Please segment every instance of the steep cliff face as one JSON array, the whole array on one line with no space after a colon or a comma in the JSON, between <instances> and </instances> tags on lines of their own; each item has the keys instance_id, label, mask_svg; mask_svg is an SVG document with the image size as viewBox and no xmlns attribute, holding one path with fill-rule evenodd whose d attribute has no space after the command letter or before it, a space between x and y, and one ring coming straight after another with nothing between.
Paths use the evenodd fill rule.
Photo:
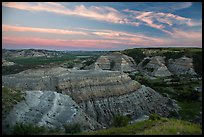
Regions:
<instances>
[{"instance_id":1,"label":"steep cliff face","mask_svg":"<svg viewBox=\"0 0 204 137\"><path fill-rule=\"evenodd\" d=\"M119 52L112 52L114 53L110 53L106 55L101 56L97 59L95 63L91 64L91 65L86 67L86 69L92 69L95 65L93 64L96 64L103 70L121 71L126 72L130 72L134 70L135 70L136 66L136 64L134 60L130 57Z\"/></svg>"},{"instance_id":2,"label":"steep cliff face","mask_svg":"<svg viewBox=\"0 0 204 137\"><path fill-rule=\"evenodd\" d=\"M43 103L49 96L53 99L50 100L56 100L56 95L59 103L61 99L62 100L70 102L76 102L72 104L78 105L81 110L85 114L101 125L104 126L109 126L111 122L113 116L119 113L130 116L135 119L143 115L147 115L153 113L158 113L163 116L170 116L172 111L176 111L177 108L175 103L172 100L162 96L156 92L152 89L141 84L136 81L132 80L128 75L122 72L118 71L108 71L100 70L102 71L92 70L66 70L59 68L60 72L56 72L57 68L50 70L55 71L54 75L46 70L34 70L34 72L44 72L41 74L33 74L36 76L33 76L32 69L15 75L2 76L2 84L5 86L26 91L27 90L31 90L28 94L32 94L32 90L39 90L45 91L49 90L53 91L57 91L58 93L45 92L40 92L32 99L38 100L38 105L35 106L35 110L40 106L42 107L43 115L47 114L50 108L53 114L60 113L59 117L63 119L63 117L70 117L65 119L66 123L71 116L65 111L70 109L71 105L65 106L66 110L64 110L58 106L60 110L56 109L51 109L51 107L46 107ZM36 113L28 113L26 108L24 116L30 116ZM50 125L58 126L57 122ZM90 124L88 127L97 127ZM54 121L56 121L57 117L53 117ZM43 123L41 119L36 121ZM18 118L17 121L21 119L22 118ZM68 101L72 99L74 101ZM39 102L42 102L41 106ZM32 123L32 120L28 121Z\"/></svg>"},{"instance_id":3,"label":"steep cliff face","mask_svg":"<svg viewBox=\"0 0 204 137\"><path fill-rule=\"evenodd\" d=\"M152 89L148 87L146 87L142 85L143 86L136 91L126 94L118 96L115 96L103 98L97 98L99 99L92 98L82 103L79 103L79 105L85 112L87 114L91 117L98 121L101 124L105 126L109 126L111 124L113 116L117 114L121 114L126 115L130 117L135 120L144 115L148 115L154 113L161 114L159 115L166 116L171 116L171 114L169 114L175 110L175 102L164 97L159 94Z\"/></svg>"},{"instance_id":4,"label":"steep cliff face","mask_svg":"<svg viewBox=\"0 0 204 137\"><path fill-rule=\"evenodd\" d=\"M3 132L5 133L9 133L11 129L10 127L14 126L16 122L25 123L32 123L41 126L45 126L49 128L62 128L63 124L72 123L80 123L83 129L87 129L92 130L99 128L101 128L101 125L91 118L85 114L75 101L72 100L69 96L57 93L58 92L50 91L26 91L25 94L26 92L25 100L22 101L15 106L7 117L3 121L2 123L3 127Z\"/></svg>"},{"instance_id":5,"label":"steep cliff face","mask_svg":"<svg viewBox=\"0 0 204 137\"><path fill-rule=\"evenodd\" d=\"M58 91L64 93L62 94L67 94L71 96L77 103L83 102L92 98L104 98L112 96L118 96L129 93L129 92L133 92L140 88L141 86L137 81L133 81L127 74L119 72L120 71L87 71L83 70L85 71L70 71L70 74L68 75L61 76L58 81L58 88L57 86Z\"/></svg>"},{"instance_id":6,"label":"steep cliff face","mask_svg":"<svg viewBox=\"0 0 204 137\"><path fill-rule=\"evenodd\" d=\"M196 75L196 73L193 68L193 63L191 62L193 62L192 58L190 58L183 56L185 57L183 57L176 59L175 58L175 62L173 59L169 59L168 62L168 68L172 73L176 75L185 74Z\"/></svg>"}]
</instances>

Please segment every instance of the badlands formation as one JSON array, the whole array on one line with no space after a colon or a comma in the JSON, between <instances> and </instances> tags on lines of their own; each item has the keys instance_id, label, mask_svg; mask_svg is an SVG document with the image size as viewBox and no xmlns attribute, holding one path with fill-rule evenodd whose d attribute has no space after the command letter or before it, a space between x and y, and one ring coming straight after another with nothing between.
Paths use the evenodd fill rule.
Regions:
<instances>
[{"instance_id":1,"label":"badlands formation","mask_svg":"<svg viewBox=\"0 0 204 137\"><path fill-rule=\"evenodd\" d=\"M111 57L102 57L98 59L98 69L82 70L72 70L59 67L28 70L15 74L4 76L2 76L2 84L3 86L15 89L20 90L26 93L25 99L16 105L9 114L2 122L4 131L5 132L9 133L10 127L14 125L17 122L34 123L32 124L42 125L51 128L63 128L63 124L72 123L80 123L84 130L94 130L109 127L114 116L118 114L126 115L132 118L132 120L136 120L142 116L154 113L160 114L162 116L170 117L178 111L178 107L174 100L161 95L152 89L133 80L125 73L120 69L122 68L126 71L130 71L135 64L133 60L126 56L121 56L121 54L115 53L119 56L116 60L113 59L117 67L112 66L111 71L107 60L111 61ZM103 59L107 64L105 65L101 64ZM102 70L107 68L108 70Z\"/></svg>"},{"instance_id":2,"label":"badlands formation","mask_svg":"<svg viewBox=\"0 0 204 137\"><path fill-rule=\"evenodd\" d=\"M169 59L168 62L165 62L165 57L159 56L155 56L153 57L147 57L145 58L138 64L137 69L138 70L144 75L148 76L157 77L164 77L174 75L188 74L191 75L197 75L194 69L193 68L193 62L192 58L184 57L186 56L173 60L174 59ZM166 63L167 65L167 66L165 65Z\"/></svg>"},{"instance_id":3,"label":"badlands formation","mask_svg":"<svg viewBox=\"0 0 204 137\"><path fill-rule=\"evenodd\" d=\"M192 58L190 58L183 56L183 57L176 59L175 58L175 62L173 59L169 59L168 62L168 67L170 71L176 75L184 74L195 75L196 75L196 73L194 69L193 68L193 62Z\"/></svg>"},{"instance_id":4,"label":"badlands formation","mask_svg":"<svg viewBox=\"0 0 204 137\"><path fill-rule=\"evenodd\" d=\"M95 69L110 70L115 71L130 72L135 70L136 68L136 64L132 57L130 57L119 52L115 52L111 53L106 54L108 55L103 55L98 58L95 63L91 64L91 65L86 67L86 69Z\"/></svg>"},{"instance_id":5,"label":"badlands formation","mask_svg":"<svg viewBox=\"0 0 204 137\"><path fill-rule=\"evenodd\" d=\"M152 76L160 77L165 76L171 76L172 74L165 65L165 62L163 57L159 56L154 56L156 57L150 57L152 58L148 57L144 58L138 65L138 69L144 74L144 73L149 75Z\"/></svg>"}]
</instances>

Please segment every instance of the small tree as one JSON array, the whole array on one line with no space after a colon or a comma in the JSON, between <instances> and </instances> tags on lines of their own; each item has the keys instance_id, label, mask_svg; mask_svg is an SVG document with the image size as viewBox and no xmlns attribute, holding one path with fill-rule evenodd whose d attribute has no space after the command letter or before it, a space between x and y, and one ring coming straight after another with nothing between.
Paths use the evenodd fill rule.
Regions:
<instances>
[{"instance_id":1,"label":"small tree","mask_svg":"<svg viewBox=\"0 0 204 137\"><path fill-rule=\"evenodd\" d=\"M71 133L72 134L81 132L81 125L79 123L76 123L72 124L65 124L63 125L65 130L65 133Z\"/></svg>"},{"instance_id":2,"label":"small tree","mask_svg":"<svg viewBox=\"0 0 204 137\"><path fill-rule=\"evenodd\" d=\"M118 127L122 127L128 125L129 121L130 123L130 118L126 116L124 116L120 114L113 117L112 127L113 126Z\"/></svg>"},{"instance_id":3,"label":"small tree","mask_svg":"<svg viewBox=\"0 0 204 137\"><path fill-rule=\"evenodd\" d=\"M160 120L161 118L159 115L154 113L155 114L151 114L149 117L149 119L153 121L156 120Z\"/></svg>"}]
</instances>

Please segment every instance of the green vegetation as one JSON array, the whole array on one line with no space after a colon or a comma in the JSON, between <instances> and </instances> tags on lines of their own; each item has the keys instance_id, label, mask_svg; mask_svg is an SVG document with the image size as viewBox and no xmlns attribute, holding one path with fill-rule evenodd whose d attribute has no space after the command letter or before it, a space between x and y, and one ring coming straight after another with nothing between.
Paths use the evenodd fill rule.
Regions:
<instances>
[{"instance_id":1,"label":"green vegetation","mask_svg":"<svg viewBox=\"0 0 204 137\"><path fill-rule=\"evenodd\" d=\"M135 80L144 85L151 87L151 88L165 96L167 92L170 98L177 100L178 105L182 108L181 109L179 112L180 115L182 120L192 121L196 116L198 116L200 111L202 111L202 102L197 99L200 97L202 97L202 93L200 93L196 91L194 91L194 87L198 87L202 85L202 80L192 81L186 76L179 76L181 77L175 76L171 76L163 78L151 79L149 79L145 77L140 75L136 75L134 78ZM165 79L169 79L169 81L165 81Z\"/></svg>"},{"instance_id":2,"label":"green vegetation","mask_svg":"<svg viewBox=\"0 0 204 137\"><path fill-rule=\"evenodd\" d=\"M83 66L79 69L84 69L85 66L88 66L92 64L97 60L98 56L93 56L88 58L84 61L83 62Z\"/></svg>"},{"instance_id":3,"label":"green vegetation","mask_svg":"<svg viewBox=\"0 0 204 137\"><path fill-rule=\"evenodd\" d=\"M197 115L199 115L199 112L202 111L202 102L194 101L179 101L177 102L178 104L181 108L181 111L180 109L179 113L181 116L182 120L193 120L193 118Z\"/></svg>"},{"instance_id":4,"label":"green vegetation","mask_svg":"<svg viewBox=\"0 0 204 137\"><path fill-rule=\"evenodd\" d=\"M174 119L172 119L161 117L155 114L151 114L149 119L144 121L132 124L126 125L119 127L112 127L108 129L106 129L90 132L81 132L81 128L80 124L78 124L64 125L65 131L64 131L60 129L48 129L42 126L32 125L34 124L17 123L12 129L12 135L68 135L72 134L76 135L141 135L178 135L176 134L185 135L201 135L202 133L202 127L199 125L195 124L185 121Z\"/></svg>"},{"instance_id":5,"label":"green vegetation","mask_svg":"<svg viewBox=\"0 0 204 137\"><path fill-rule=\"evenodd\" d=\"M11 134L14 135L64 135L77 134L81 132L81 125L79 123L73 124L68 124L64 125L64 130L65 128L64 132L62 129L57 128L53 128L49 129L43 126L39 126L34 124L28 123L17 123L12 127L11 132Z\"/></svg>"},{"instance_id":6,"label":"green vegetation","mask_svg":"<svg viewBox=\"0 0 204 137\"><path fill-rule=\"evenodd\" d=\"M46 132L46 128L42 126L37 126L32 124L28 124L18 123L14 126L13 125L12 132L11 134L14 135L40 135L45 133Z\"/></svg>"},{"instance_id":7,"label":"green vegetation","mask_svg":"<svg viewBox=\"0 0 204 137\"><path fill-rule=\"evenodd\" d=\"M34 66L30 65L24 65L14 64L16 65L8 66L2 66L2 75L6 75L18 73L27 69L36 68Z\"/></svg>"},{"instance_id":8,"label":"green vegetation","mask_svg":"<svg viewBox=\"0 0 204 137\"><path fill-rule=\"evenodd\" d=\"M128 49L121 52L133 58L137 64L143 60L143 58L147 57L148 56L164 56L166 57L165 60L167 64L168 59L173 58L171 59L176 59L181 57L184 56L188 57L193 58L193 62L194 68L197 74L202 75L202 48L137 48L133 49Z\"/></svg>"},{"instance_id":9,"label":"green vegetation","mask_svg":"<svg viewBox=\"0 0 204 137\"><path fill-rule=\"evenodd\" d=\"M64 125L65 133L74 134L81 132L81 125L79 123L76 123L72 124L66 124Z\"/></svg>"},{"instance_id":10,"label":"green vegetation","mask_svg":"<svg viewBox=\"0 0 204 137\"><path fill-rule=\"evenodd\" d=\"M142 61L142 67L146 66L148 62L149 64L150 60L151 59L146 59L146 61L145 59L143 63Z\"/></svg>"},{"instance_id":11,"label":"green vegetation","mask_svg":"<svg viewBox=\"0 0 204 137\"><path fill-rule=\"evenodd\" d=\"M154 68L144 68L149 72L153 72L154 70Z\"/></svg>"},{"instance_id":12,"label":"green vegetation","mask_svg":"<svg viewBox=\"0 0 204 137\"><path fill-rule=\"evenodd\" d=\"M157 114L153 114L149 116L149 120L153 120L152 121L156 120L160 120L162 118Z\"/></svg>"},{"instance_id":13,"label":"green vegetation","mask_svg":"<svg viewBox=\"0 0 204 137\"><path fill-rule=\"evenodd\" d=\"M71 56L54 57L50 58L42 57L23 57L9 58L6 60L13 62L17 64L10 66L3 66L2 69L2 75L5 75L18 73L25 70L34 68L38 68L42 65L46 66L47 65L55 65L53 64L59 65L61 63L68 61L72 61L77 57L69 55ZM71 63L70 65L72 65Z\"/></svg>"},{"instance_id":14,"label":"green vegetation","mask_svg":"<svg viewBox=\"0 0 204 137\"><path fill-rule=\"evenodd\" d=\"M6 87L2 87L2 118L5 118L6 116L13 107L13 106L25 98L24 97L25 94L18 90L13 90Z\"/></svg>"},{"instance_id":15,"label":"green vegetation","mask_svg":"<svg viewBox=\"0 0 204 137\"><path fill-rule=\"evenodd\" d=\"M42 65L51 63L56 62L63 62L68 60L72 60L76 59L76 57L72 55L68 56L54 57L49 58L45 57L22 57L14 58L10 58L7 60L18 64L25 65Z\"/></svg>"},{"instance_id":16,"label":"green vegetation","mask_svg":"<svg viewBox=\"0 0 204 137\"><path fill-rule=\"evenodd\" d=\"M202 133L202 131L201 126L197 125L198 124L193 124L189 122L175 119L171 119L160 117L159 118L154 116L151 116L155 118L156 119L151 120L147 120L130 125L129 125L122 127L114 127L107 129L100 130L92 132L81 133L81 134L92 135L141 135L178 135L176 134L185 135L201 135Z\"/></svg>"},{"instance_id":17,"label":"green vegetation","mask_svg":"<svg viewBox=\"0 0 204 137\"><path fill-rule=\"evenodd\" d=\"M201 85L201 81L199 80L195 81L191 81L190 78L179 76L171 76L163 78L151 79L149 79L143 76L137 75L136 77L135 75L135 80L142 84L150 87L157 91L157 92L162 93L167 93L171 96L170 97L180 101L187 100L198 100L199 96L199 93L195 91L194 92L194 87L197 87ZM165 83L165 79L170 79L170 81L166 82Z\"/></svg>"},{"instance_id":18,"label":"green vegetation","mask_svg":"<svg viewBox=\"0 0 204 137\"><path fill-rule=\"evenodd\" d=\"M67 68L73 68L75 64L73 61L69 61L63 64L63 66Z\"/></svg>"},{"instance_id":19,"label":"green vegetation","mask_svg":"<svg viewBox=\"0 0 204 137\"><path fill-rule=\"evenodd\" d=\"M63 66L67 68L73 68L76 64L80 64L82 61L86 60L84 63L84 65L88 66L89 65L93 63L94 63L98 56L96 56L93 52L93 56L91 53L90 57L81 57L75 56L79 54L81 53L75 53L76 55L72 54L64 56L47 57L23 57L7 58L7 60L15 63L15 65L9 66L2 66L2 75L6 75L18 73L25 70L30 69L44 67L49 66L58 66L62 64L64 64ZM97 54L99 54L98 52Z\"/></svg>"},{"instance_id":20,"label":"green vegetation","mask_svg":"<svg viewBox=\"0 0 204 137\"><path fill-rule=\"evenodd\" d=\"M143 52L143 50L138 48L134 48L136 49L129 49L122 51L122 53L127 55L133 58L136 63L137 64L141 62L143 58L147 57L146 56Z\"/></svg>"},{"instance_id":21,"label":"green vegetation","mask_svg":"<svg viewBox=\"0 0 204 137\"><path fill-rule=\"evenodd\" d=\"M122 114L119 114L113 117L113 119L112 126L116 127L120 127L128 125L131 119L129 117L121 115Z\"/></svg>"}]
</instances>

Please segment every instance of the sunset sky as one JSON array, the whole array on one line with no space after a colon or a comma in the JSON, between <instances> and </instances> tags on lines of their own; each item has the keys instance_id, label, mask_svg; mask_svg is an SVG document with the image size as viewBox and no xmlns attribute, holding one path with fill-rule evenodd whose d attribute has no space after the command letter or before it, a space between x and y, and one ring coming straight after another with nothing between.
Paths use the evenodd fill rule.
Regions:
<instances>
[{"instance_id":1,"label":"sunset sky","mask_svg":"<svg viewBox=\"0 0 204 137\"><path fill-rule=\"evenodd\" d=\"M2 2L2 48L13 49L23 49L27 48L57 50L121 50L130 48L147 47L198 47L202 48L202 3L198 2L59 2L55 3L51 2Z\"/></svg>"}]
</instances>

